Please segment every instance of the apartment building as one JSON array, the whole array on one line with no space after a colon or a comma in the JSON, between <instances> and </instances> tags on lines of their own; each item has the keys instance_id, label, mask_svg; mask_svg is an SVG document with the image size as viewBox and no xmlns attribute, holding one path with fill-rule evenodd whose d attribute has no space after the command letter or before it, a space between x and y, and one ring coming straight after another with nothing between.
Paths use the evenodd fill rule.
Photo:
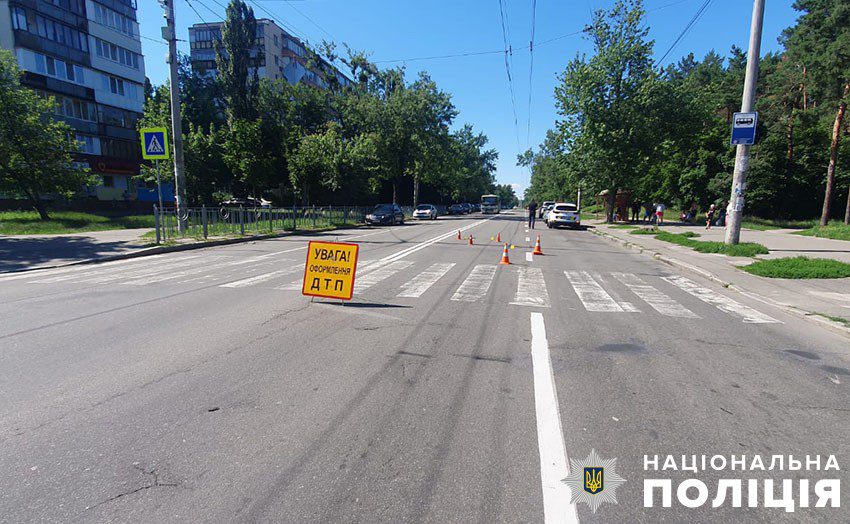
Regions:
<instances>
[{"instance_id":1,"label":"apartment building","mask_svg":"<svg viewBox=\"0 0 850 524\"><path fill-rule=\"evenodd\" d=\"M335 77L340 84L344 86L351 84L350 80L333 65L322 59L315 60L316 65L308 66L308 49L304 43L277 25L272 19L257 19L257 39L251 51L252 65L256 68L259 78L284 79L291 84L302 82L315 87L328 88L326 77ZM195 24L189 28L191 61L194 69L202 74L214 75L216 71L216 53L213 42L221 39L221 30L223 22Z\"/></svg>"},{"instance_id":2,"label":"apartment building","mask_svg":"<svg viewBox=\"0 0 850 524\"><path fill-rule=\"evenodd\" d=\"M84 188L88 196L100 200L135 200L139 195L133 176L138 175L141 161L140 147L136 125L143 111L144 99L145 69L136 14L136 0L0 0L0 47L12 50L25 74L23 81L25 85L56 100L55 116L70 125L81 148L76 160L100 177L100 186ZM142 194L151 193L143 188Z\"/></svg>"}]
</instances>

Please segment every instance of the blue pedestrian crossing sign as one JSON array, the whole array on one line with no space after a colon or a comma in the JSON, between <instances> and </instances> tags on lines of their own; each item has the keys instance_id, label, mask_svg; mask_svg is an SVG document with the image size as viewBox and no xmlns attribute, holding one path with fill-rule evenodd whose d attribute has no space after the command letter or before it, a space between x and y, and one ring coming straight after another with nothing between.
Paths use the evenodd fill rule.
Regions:
<instances>
[{"instance_id":1,"label":"blue pedestrian crossing sign","mask_svg":"<svg viewBox=\"0 0 850 524\"><path fill-rule=\"evenodd\" d=\"M151 128L144 128L140 129L141 136L142 154L143 158L149 160L164 160L170 158L167 138L168 132L167 128L163 127L153 127Z\"/></svg>"},{"instance_id":2,"label":"blue pedestrian crossing sign","mask_svg":"<svg viewBox=\"0 0 850 524\"><path fill-rule=\"evenodd\" d=\"M733 121L731 145L754 145L755 139L758 113L754 112L742 113L738 112L733 114Z\"/></svg>"}]
</instances>

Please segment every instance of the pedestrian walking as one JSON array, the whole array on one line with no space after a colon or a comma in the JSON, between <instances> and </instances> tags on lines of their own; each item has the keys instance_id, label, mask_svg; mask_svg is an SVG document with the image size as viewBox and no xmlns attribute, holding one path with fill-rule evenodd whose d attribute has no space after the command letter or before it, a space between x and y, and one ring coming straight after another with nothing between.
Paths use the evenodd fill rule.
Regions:
<instances>
[{"instance_id":1,"label":"pedestrian walking","mask_svg":"<svg viewBox=\"0 0 850 524\"><path fill-rule=\"evenodd\" d=\"M527 206L528 214L528 226L530 229L534 229L535 222L538 205L533 199Z\"/></svg>"},{"instance_id":2,"label":"pedestrian walking","mask_svg":"<svg viewBox=\"0 0 850 524\"><path fill-rule=\"evenodd\" d=\"M716 211L716 207L715 204L711 204L709 209L706 213L706 225L705 229L707 230L711 229L712 222L713 222Z\"/></svg>"},{"instance_id":3,"label":"pedestrian walking","mask_svg":"<svg viewBox=\"0 0 850 524\"><path fill-rule=\"evenodd\" d=\"M664 212L666 208L666 207L663 203L659 203L656 205L655 212L656 220L659 225L663 224Z\"/></svg>"}]
</instances>

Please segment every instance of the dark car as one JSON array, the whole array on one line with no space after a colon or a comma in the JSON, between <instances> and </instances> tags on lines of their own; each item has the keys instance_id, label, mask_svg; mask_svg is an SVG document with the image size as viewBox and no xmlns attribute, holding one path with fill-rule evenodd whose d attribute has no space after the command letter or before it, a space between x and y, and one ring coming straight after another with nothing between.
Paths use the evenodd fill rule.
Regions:
<instances>
[{"instance_id":1,"label":"dark car","mask_svg":"<svg viewBox=\"0 0 850 524\"><path fill-rule=\"evenodd\" d=\"M465 208L464 204L458 203L450 205L447 209L447 213L450 215L457 215L466 214L467 212L466 208Z\"/></svg>"},{"instance_id":2,"label":"dark car","mask_svg":"<svg viewBox=\"0 0 850 524\"><path fill-rule=\"evenodd\" d=\"M469 214L473 212L473 208L471 204L467 203L462 203L461 205L463 206L464 210L464 214Z\"/></svg>"},{"instance_id":3,"label":"dark car","mask_svg":"<svg viewBox=\"0 0 850 524\"><path fill-rule=\"evenodd\" d=\"M480 212L481 210L481 208L480 204L476 203L473 203L469 205L472 207L472 212Z\"/></svg>"},{"instance_id":4,"label":"dark car","mask_svg":"<svg viewBox=\"0 0 850 524\"><path fill-rule=\"evenodd\" d=\"M395 204L378 204L366 217L365 221L367 225L389 225L404 224L404 215L400 207Z\"/></svg>"}]
</instances>

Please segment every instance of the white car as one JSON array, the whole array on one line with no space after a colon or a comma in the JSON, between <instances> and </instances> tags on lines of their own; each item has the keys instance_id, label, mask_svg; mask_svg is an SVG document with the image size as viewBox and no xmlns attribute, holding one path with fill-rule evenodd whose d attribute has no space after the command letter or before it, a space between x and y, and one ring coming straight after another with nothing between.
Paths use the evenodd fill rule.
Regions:
<instances>
[{"instance_id":1,"label":"white car","mask_svg":"<svg viewBox=\"0 0 850 524\"><path fill-rule=\"evenodd\" d=\"M552 203L546 204L544 201L544 206L542 211L541 214L541 218L542 218L545 223L547 220L548 215L554 207L556 203Z\"/></svg>"},{"instance_id":2,"label":"white car","mask_svg":"<svg viewBox=\"0 0 850 524\"><path fill-rule=\"evenodd\" d=\"M436 207L432 205L427 204L417 206L412 215L414 219L425 219L434 220L437 218L438 214Z\"/></svg>"},{"instance_id":3,"label":"white car","mask_svg":"<svg viewBox=\"0 0 850 524\"><path fill-rule=\"evenodd\" d=\"M572 203L556 203L550 211L546 215L545 220L549 228L553 228L561 226L565 226L573 228L577 228L581 226L581 222L580 213L576 204Z\"/></svg>"}]
</instances>

